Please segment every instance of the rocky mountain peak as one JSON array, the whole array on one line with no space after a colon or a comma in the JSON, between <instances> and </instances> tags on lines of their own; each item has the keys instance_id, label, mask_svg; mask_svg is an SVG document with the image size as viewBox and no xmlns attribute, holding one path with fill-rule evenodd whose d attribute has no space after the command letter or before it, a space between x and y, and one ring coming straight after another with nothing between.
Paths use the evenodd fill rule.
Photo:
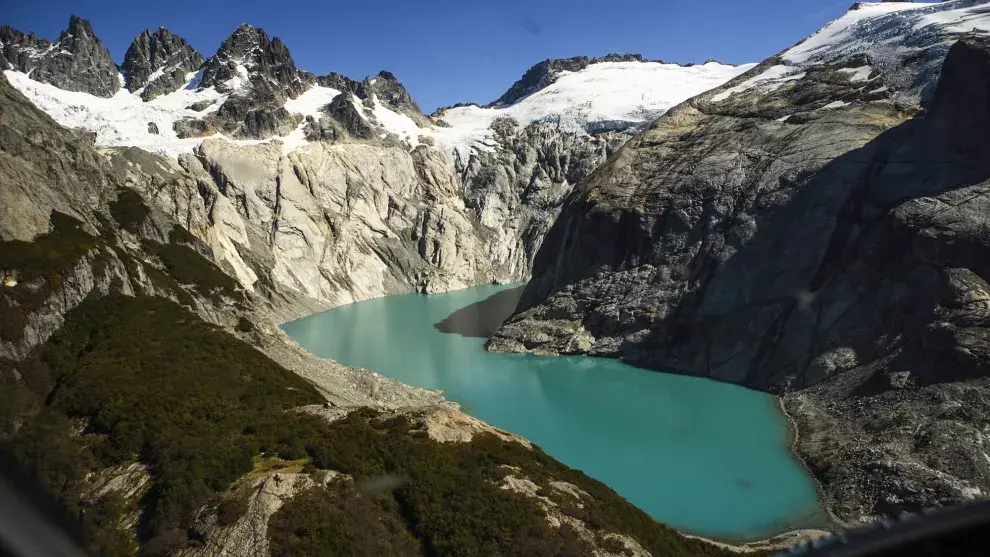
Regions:
<instances>
[{"instance_id":1,"label":"rocky mountain peak","mask_svg":"<svg viewBox=\"0 0 990 557\"><path fill-rule=\"evenodd\" d=\"M196 71L203 63L203 56L184 40L164 27L161 27L153 33L149 29L136 36L127 51L121 68L124 74L127 89L132 92L143 89L141 96L145 100L150 100L160 95L175 91L185 83L186 74Z\"/></svg>"},{"instance_id":2,"label":"rocky mountain peak","mask_svg":"<svg viewBox=\"0 0 990 557\"><path fill-rule=\"evenodd\" d=\"M374 95L386 106L396 111L409 114L422 115L420 108L408 91L391 72L383 70L376 76L367 78L360 83L357 92L359 98L366 99Z\"/></svg>"},{"instance_id":3,"label":"rocky mountain peak","mask_svg":"<svg viewBox=\"0 0 990 557\"><path fill-rule=\"evenodd\" d=\"M411 95L395 75L386 70L382 70L375 76L367 76L362 82L334 72L315 78L317 84L321 86L336 89L342 92L351 93L361 100L368 100L375 96L384 105L394 111L407 114L415 119L423 118L423 125L427 124L420 108Z\"/></svg>"},{"instance_id":4,"label":"rocky mountain peak","mask_svg":"<svg viewBox=\"0 0 990 557\"><path fill-rule=\"evenodd\" d=\"M268 37L264 30L245 23L239 26L221 45L217 52L202 64L199 89L215 88L218 92L230 95L216 111L197 123L176 122L174 128L181 137L200 135L204 129L212 129L232 137L257 139L288 134L301 122L301 116L290 114L283 106L286 100L296 98L310 86L315 79L311 74L297 70L288 48L280 39Z\"/></svg>"},{"instance_id":5,"label":"rocky mountain peak","mask_svg":"<svg viewBox=\"0 0 990 557\"><path fill-rule=\"evenodd\" d=\"M29 59L37 56L39 52L46 50L52 44L48 40L37 37L32 33L25 33L7 25L1 25L0 30L0 66L5 69L19 70L28 65Z\"/></svg>"},{"instance_id":6,"label":"rocky mountain peak","mask_svg":"<svg viewBox=\"0 0 990 557\"><path fill-rule=\"evenodd\" d=\"M215 87L218 91L226 93L236 91L249 84L256 91L264 96L283 101L287 98L296 98L305 88L305 84L301 78L287 46L278 38L270 39L263 29L243 23L223 42L215 55L205 61L200 88Z\"/></svg>"},{"instance_id":7,"label":"rocky mountain peak","mask_svg":"<svg viewBox=\"0 0 990 557\"><path fill-rule=\"evenodd\" d=\"M65 90L84 92L103 97L112 97L120 88L117 68L110 54L96 35L89 21L73 14L70 18L68 27L55 43L22 32L7 26L0 27L0 48L5 68L31 74L33 80L48 83Z\"/></svg>"},{"instance_id":8,"label":"rocky mountain peak","mask_svg":"<svg viewBox=\"0 0 990 557\"><path fill-rule=\"evenodd\" d=\"M330 72L329 74L316 77L316 82L321 86L336 89L342 92L348 92L357 94L359 88L362 83L335 72Z\"/></svg>"},{"instance_id":9,"label":"rocky mountain peak","mask_svg":"<svg viewBox=\"0 0 990 557\"><path fill-rule=\"evenodd\" d=\"M936 91L928 107L928 119L933 122L932 127L939 143L948 147L957 155L969 155L973 160L990 161L990 143L980 140L985 130L990 130L990 76L990 37L971 36L960 40L949 49L944 62Z\"/></svg>"},{"instance_id":10,"label":"rocky mountain peak","mask_svg":"<svg viewBox=\"0 0 990 557\"><path fill-rule=\"evenodd\" d=\"M74 36L82 38L96 39L95 33L90 22L74 14L70 16L68 27L60 36L60 41L70 36Z\"/></svg>"}]
</instances>

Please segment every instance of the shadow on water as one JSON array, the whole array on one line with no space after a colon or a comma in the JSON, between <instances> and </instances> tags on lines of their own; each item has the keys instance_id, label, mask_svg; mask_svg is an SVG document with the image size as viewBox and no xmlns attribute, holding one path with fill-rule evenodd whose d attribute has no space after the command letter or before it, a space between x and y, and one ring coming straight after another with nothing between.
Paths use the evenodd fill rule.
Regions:
<instances>
[{"instance_id":1,"label":"shadow on water","mask_svg":"<svg viewBox=\"0 0 990 557\"><path fill-rule=\"evenodd\" d=\"M512 315L522 294L524 285L514 288L501 291L485 299L455 311L442 320L434 324L434 328L443 333L450 334L457 334L462 336L488 339L494 335L503 322Z\"/></svg>"}]
</instances>

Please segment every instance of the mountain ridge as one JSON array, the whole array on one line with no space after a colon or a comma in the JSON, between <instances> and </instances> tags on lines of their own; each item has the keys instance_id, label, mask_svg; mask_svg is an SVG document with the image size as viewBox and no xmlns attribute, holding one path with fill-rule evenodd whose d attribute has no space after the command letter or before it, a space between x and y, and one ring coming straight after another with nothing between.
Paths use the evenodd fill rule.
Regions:
<instances>
[{"instance_id":1,"label":"mountain ridge","mask_svg":"<svg viewBox=\"0 0 990 557\"><path fill-rule=\"evenodd\" d=\"M281 50L285 45L276 37L269 39L262 28L243 22L224 39L214 55L204 57L184 39L164 26L138 34L130 45L119 67L128 90L133 92L144 86L141 96L146 101L178 89L187 82L186 74L204 69L205 78L197 83L196 88L217 87L222 93L227 87L226 83L237 78L251 80L236 73L236 65L228 67L217 62L217 55L244 36L245 30L250 29L263 35L265 41L278 44L275 48ZM673 64L685 68L712 63L728 66L738 66L708 58L703 64L669 62L659 59L648 59L639 54L619 54L614 53L596 57L580 56L558 59L547 59L533 65L497 99L486 104L482 101L455 104L437 108L433 114L438 115L449 109L464 106L495 107L510 105L554 83L562 71L579 71L593 64L624 61L650 63ZM333 72L319 76L307 70L297 69L298 76L303 83L315 83L356 94L364 100L370 93L369 81L381 76L395 84L391 87L402 100L388 99L401 107L402 112L424 116L418 104L390 71L384 70L359 80ZM273 76L288 93L289 99L299 92L291 76ZM96 36L89 21L73 14L69 25L84 25L92 36ZM144 82L152 73L172 69L168 75L156 75L156 84L150 86ZM289 63L296 69L287 48L284 53L274 55L282 63ZM11 35L30 37L25 33L5 25ZM37 38L38 44L46 47L52 44L48 39ZM175 56L179 59L169 63L160 59ZM6 61L10 69L16 66L11 62ZM16 44L17 40L7 40L8 44ZM60 37L71 33L63 31ZM212 67L203 68L208 62ZM167 63L174 67L164 68ZM223 79L215 78L221 73Z\"/></svg>"}]
</instances>

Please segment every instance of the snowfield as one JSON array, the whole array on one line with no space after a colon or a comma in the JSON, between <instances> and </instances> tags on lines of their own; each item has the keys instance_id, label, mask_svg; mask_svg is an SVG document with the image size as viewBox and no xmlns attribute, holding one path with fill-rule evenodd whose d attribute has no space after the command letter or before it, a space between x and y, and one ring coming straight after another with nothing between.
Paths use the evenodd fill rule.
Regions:
<instances>
[{"instance_id":1,"label":"snowfield","mask_svg":"<svg viewBox=\"0 0 990 557\"><path fill-rule=\"evenodd\" d=\"M204 138L178 138L173 128L174 122L184 118L198 118L215 109L227 98L213 89L196 90L197 73L187 74L187 84L177 91L145 103L137 93L132 93L123 88L110 98L97 97L87 93L66 91L49 84L34 81L24 73L8 70L3 73L10 83L36 105L59 123L69 128L81 128L96 133L96 144L100 146L132 146L173 157L184 152L191 152ZM200 101L212 102L211 106L202 112L191 111L187 106ZM154 134L149 131L149 123L154 123L160 134ZM238 140L238 142L258 143L254 141Z\"/></svg>"},{"instance_id":2,"label":"snowfield","mask_svg":"<svg viewBox=\"0 0 990 557\"><path fill-rule=\"evenodd\" d=\"M778 88L788 81L797 80L802 79L806 74L793 67L782 65L776 65L769 68L759 75L752 77L737 85L725 90L711 98L711 100L717 102L721 101L736 93L740 93L750 89L755 88L765 92L769 92Z\"/></svg>"},{"instance_id":3,"label":"snowfield","mask_svg":"<svg viewBox=\"0 0 990 557\"><path fill-rule=\"evenodd\" d=\"M783 61L791 65L798 65L835 58L851 53L868 52L870 48L883 46L893 38L909 46L927 46L934 42L950 41L956 36L972 32L983 33L990 32L990 3L986 0L953 0L940 3L917 3L905 2L883 3L860 3L857 9L851 10L783 54Z\"/></svg>"},{"instance_id":4,"label":"snowfield","mask_svg":"<svg viewBox=\"0 0 990 557\"><path fill-rule=\"evenodd\" d=\"M562 72L556 82L507 107L487 108L473 105L448 109L439 117L452 127L437 129L435 136L439 143L460 152L462 159L470 147L482 148L490 134L489 125L498 118L511 117L523 126L539 121L548 122L567 130L581 131L596 123L634 125L652 121L669 108L703 92L719 86L756 65L731 66L713 62L688 67L654 62L600 62L577 72Z\"/></svg>"},{"instance_id":5,"label":"snowfield","mask_svg":"<svg viewBox=\"0 0 990 557\"><path fill-rule=\"evenodd\" d=\"M490 125L499 117L511 117L524 126L538 121L551 123L561 128L581 132L595 125L627 127L651 121L669 108L697 94L718 86L752 67L747 65L737 67L714 62L690 67L652 62L611 62L593 64L579 72L563 72L555 83L510 106L497 108L470 106L446 110L442 118L450 127L431 126L423 127L407 115L391 110L375 97L370 111L356 98L352 99L355 108L383 129L382 136L393 133L414 148L420 143L420 137L431 137L450 154L457 150L464 160L472 148L484 148L491 135ZM228 97L212 88L198 90L199 76L195 73L187 75L187 84L177 91L144 103L137 92L131 93L123 89L109 100L84 93L64 91L51 85L34 81L21 72L5 71L8 80L35 104L64 126L95 131L97 146L134 146L172 157L193 150L204 138L178 139L172 125L182 118L198 118L218 108ZM295 99L288 100L284 106L290 112L319 119L324 116L320 110L342 92L329 87L313 86ZM307 145L303 123L287 136L268 139L282 141L285 154ZM238 65L238 75L225 84L235 89L247 84ZM188 106L201 101L212 102L204 112L191 111ZM260 140L227 140L243 144L256 144ZM150 133L148 123L154 123L160 134Z\"/></svg>"},{"instance_id":6,"label":"snowfield","mask_svg":"<svg viewBox=\"0 0 990 557\"><path fill-rule=\"evenodd\" d=\"M298 98L287 100L283 107L290 112L318 118L322 116L320 109L330 103L341 92L332 88L317 85L304 92Z\"/></svg>"}]
</instances>

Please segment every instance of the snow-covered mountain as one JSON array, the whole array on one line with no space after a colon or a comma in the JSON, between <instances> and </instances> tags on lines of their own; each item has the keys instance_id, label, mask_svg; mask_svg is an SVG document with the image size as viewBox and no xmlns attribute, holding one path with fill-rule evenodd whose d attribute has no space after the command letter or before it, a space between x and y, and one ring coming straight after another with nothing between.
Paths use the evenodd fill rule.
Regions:
<instances>
[{"instance_id":1,"label":"snow-covered mountain","mask_svg":"<svg viewBox=\"0 0 990 557\"><path fill-rule=\"evenodd\" d=\"M483 148L492 137L491 124L499 118L511 118L523 126L543 121L568 131L624 130L655 118L670 106L719 85L752 67L710 63L688 66L643 60L638 55L542 61L496 102L486 107L472 105L440 110L434 119L423 116L407 91L387 72L360 82L334 75L318 77L297 69L286 46L276 38L270 40L263 30L244 24L225 40L216 54L205 60L179 37L163 28L138 34L128 52L119 81L127 88L86 92L75 88L67 89L52 79L39 79L29 65L8 63L7 78L36 104L64 125L95 131L97 146L135 146L172 156L190 151L206 137L221 137L246 145L262 140L282 140L287 152L308 143L306 117L317 123L326 115L322 111L338 94L352 94L356 113L383 136L392 134L414 148L422 138L431 138L451 152L457 148L465 161L471 148ZM73 17L74 27L85 20ZM35 48L49 48L47 41ZM376 82L390 85L376 88Z\"/></svg>"},{"instance_id":2,"label":"snow-covered mountain","mask_svg":"<svg viewBox=\"0 0 990 557\"><path fill-rule=\"evenodd\" d=\"M650 61L603 61L590 64L576 71L561 70L554 73L554 81L509 104L497 104L486 106L469 105L443 109L436 115L450 127L438 129L435 134L440 142L453 148L463 149L483 145L492 136L491 123L500 118L511 118L523 126L536 122L545 122L568 131L584 131L593 133L606 130L624 131L655 119L671 107L691 97L720 85L752 68L755 64L736 66L713 62L692 66Z\"/></svg>"},{"instance_id":3,"label":"snow-covered mountain","mask_svg":"<svg viewBox=\"0 0 990 557\"><path fill-rule=\"evenodd\" d=\"M484 282L528 279L534 255L566 195L631 136L633 131L686 98L721 84L748 69L712 62L692 67L646 60L636 54L547 60L534 65L494 103L450 108L428 117L394 75L386 71L359 81L334 73L318 76L296 67L288 47L259 28L243 23L206 60L184 40L163 28L136 36L119 71L87 22L73 16L70 30L55 44L6 28L0 32L0 50L7 80L59 123L91 133L100 148L136 147L164 157L161 168L179 167L201 185L211 209L215 253L248 290L270 281L275 290L288 289L330 304L407 291L442 291ZM86 78L85 60L99 61L97 78ZM72 81L38 68L69 68ZM56 63L37 56L63 47ZM172 200L173 208L189 201Z\"/></svg>"},{"instance_id":4,"label":"snow-covered mountain","mask_svg":"<svg viewBox=\"0 0 990 557\"><path fill-rule=\"evenodd\" d=\"M990 5L984 0L952 0L934 4L906 2L857 3L843 16L829 23L813 35L761 65L761 72L717 94L712 100L718 102L738 93L752 89L759 93L771 92L792 81L803 79L810 68L839 61L863 61L842 70L853 81L878 93L891 92L897 101L913 104L926 100L933 92L944 57L953 43L963 36L990 34ZM882 82L874 79L883 74Z\"/></svg>"}]
</instances>

